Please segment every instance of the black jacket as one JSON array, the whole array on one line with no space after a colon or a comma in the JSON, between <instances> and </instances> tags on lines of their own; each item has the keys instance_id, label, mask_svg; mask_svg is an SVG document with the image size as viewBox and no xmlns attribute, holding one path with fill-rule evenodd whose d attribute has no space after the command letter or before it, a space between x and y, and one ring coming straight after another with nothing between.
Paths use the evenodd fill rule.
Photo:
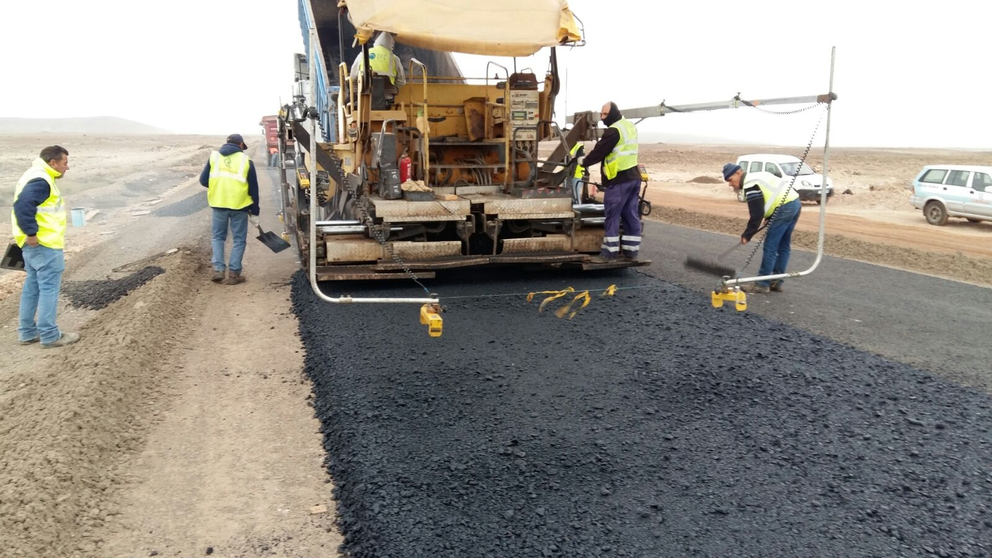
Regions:
<instances>
[{"instance_id":1,"label":"black jacket","mask_svg":"<svg viewBox=\"0 0 992 558\"><path fill-rule=\"evenodd\" d=\"M640 173L636 166L619 172L612 180L607 178L603 168L605 159L613 150L621 139L618 131L610 126L621 119L622 115L615 103L611 103L610 113L603 123L608 127L593 149L583 160L583 165L586 169L594 164L601 163L602 186L608 187L614 184L629 182L641 182Z\"/></svg>"}]
</instances>

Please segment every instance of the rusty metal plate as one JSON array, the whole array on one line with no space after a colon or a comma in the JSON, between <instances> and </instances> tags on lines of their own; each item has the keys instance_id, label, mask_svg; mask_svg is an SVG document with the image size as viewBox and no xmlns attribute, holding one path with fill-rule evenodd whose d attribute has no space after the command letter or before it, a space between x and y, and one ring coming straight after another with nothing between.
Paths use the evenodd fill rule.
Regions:
<instances>
[{"instance_id":1,"label":"rusty metal plate","mask_svg":"<svg viewBox=\"0 0 992 558\"><path fill-rule=\"evenodd\" d=\"M412 270L419 273L420 270L438 270L477 266L485 265L490 263L490 256L482 256L474 255L472 256L463 256L443 258L427 261L405 262L408 267ZM391 261L383 261L374 267L374 270L391 271L402 270L403 266Z\"/></svg>"},{"instance_id":2,"label":"rusty metal plate","mask_svg":"<svg viewBox=\"0 0 992 558\"><path fill-rule=\"evenodd\" d=\"M350 236L328 237L325 240L326 261L330 263L341 262L376 262L384 257L382 246L375 240L362 237L348 235Z\"/></svg>"},{"instance_id":3,"label":"rusty metal plate","mask_svg":"<svg viewBox=\"0 0 992 558\"><path fill-rule=\"evenodd\" d=\"M375 214L385 222L451 221L457 221L464 220L466 216L470 214L470 202L463 199L451 200L418 201L396 200L385 200L373 197L372 202L375 208Z\"/></svg>"},{"instance_id":4,"label":"rusty metal plate","mask_svg":"<svg viewBox=\"0 0 992 558\"><path fill-rule=\"evenodd\" d=\"M550 214L555 215L567 214L567 216L572 216L572 202L570 197L562 198L548 198L526 199L508 197L496 199L486 199L484 209L486 214L495 214L503 218L519 218L515 215L540 215L543 219Z\"/></svg>"},{"instance_id":5,"label":"rusty metal plate","mask_svg":"<svg viewBox=\"0 0 992 558\"><path fill-rule=\"evenodd\" d=\"M316 275L318 281L340 281L363 280L402 280L409 278L403 271L395 272L376 272L367 267L349 266L322 266L317 268ZM417 273L418 278L427 279L435 277L435 273L431 271Z\"/></svg>"},{"instance_id":6,"label":"rusty metal plate","mask_svg":"<svg viewBox=\"0 0 992 558\"><path fill-rule=\"evenodd\" d=\"M413 241L391 242L390 244L396 256L403 260L407 261L428 260L438 258L461 255L462 245L462 241L411 242Z\"/></svg>"},{"instance_id":7,"label":"rusty metal plate","mask_svg":"<svg viewBox=\"0 0 992 558\"><path fill-rule=\"evenodd\" d=\"M572 249L578 252L595 253L599 253L601 249L604 233L603 229L579 229L573 234L572 241L573 239Z\"/></svg>"},{"instance_id":8,"label":"rusty metal plate","mask_svg":"<svg viewBox=\"0 0 992 558\"><path fill-rule=\"evenodd\" d=\"M502 254L545 252L566 252L571 250L571 242L569 237L565 235L547 235L549 236L537 238L507 239L503 240L503 247Z\"/></svg>"}]
</instances>

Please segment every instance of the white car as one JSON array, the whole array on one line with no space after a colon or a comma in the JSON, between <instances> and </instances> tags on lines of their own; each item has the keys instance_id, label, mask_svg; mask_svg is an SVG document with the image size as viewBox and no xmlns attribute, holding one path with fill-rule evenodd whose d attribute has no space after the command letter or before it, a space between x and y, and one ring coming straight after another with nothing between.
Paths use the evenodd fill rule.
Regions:
<instances>
[{"instance_id":1,"label":"white car","mask_svg":"<svg viewBox=\"0 0 992 558\"><path fill-rule=\"evenodd\" d=\"M822 174L817 173L805 163L801 163L800 159L794 156L777 154L752 154L740 156L737 160L736 164L740 165L745 173L762 171L770 173L781 178L795 175L798 171L793 187L803 201L815 201L820 204L823 179ZM827 178L827 199L831 197L834 192L832 179ZM738 193L738 198L740 202L745 202L743 188Z\"/></svg>"}]
</instances>

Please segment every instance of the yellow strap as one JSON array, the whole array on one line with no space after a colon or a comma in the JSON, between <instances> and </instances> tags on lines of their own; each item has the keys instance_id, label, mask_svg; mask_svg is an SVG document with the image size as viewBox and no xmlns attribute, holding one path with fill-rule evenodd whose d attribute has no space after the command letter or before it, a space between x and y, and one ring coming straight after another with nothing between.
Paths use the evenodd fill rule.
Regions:
<instances>
[{"instance_id":1,"label":"yellow strap","mask_svg":"<svg viewBox=\"0 0 992 558\"><path fill-rule=\"evenodd\" d=\"M581 309L586 307L591 301L591 298L588 291L584 291L580 293L571 301L565 306L561 308L555 313L558 318L562 318L567 314L570 321ZM580 300L582 301L581 305L569 314L569 312L574 304Z\"/></svg>"}]
</instances>

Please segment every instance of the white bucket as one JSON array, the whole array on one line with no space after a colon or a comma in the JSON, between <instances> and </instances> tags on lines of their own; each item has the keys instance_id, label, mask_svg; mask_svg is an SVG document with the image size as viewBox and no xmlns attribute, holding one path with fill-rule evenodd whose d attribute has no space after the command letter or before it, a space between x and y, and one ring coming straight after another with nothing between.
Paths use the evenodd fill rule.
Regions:
<instances>
[{"instance_id":1,"label":"white bucket","mask_svg":"<svg viewBox=\"0 0 992 558\"><path fill-rule=\"evenodd\" d=\"M85 208L71 208L71 219L73 227L80 227L84 226L85 222L85 215L86 211Z\"/></svg>"}]
</instances>

